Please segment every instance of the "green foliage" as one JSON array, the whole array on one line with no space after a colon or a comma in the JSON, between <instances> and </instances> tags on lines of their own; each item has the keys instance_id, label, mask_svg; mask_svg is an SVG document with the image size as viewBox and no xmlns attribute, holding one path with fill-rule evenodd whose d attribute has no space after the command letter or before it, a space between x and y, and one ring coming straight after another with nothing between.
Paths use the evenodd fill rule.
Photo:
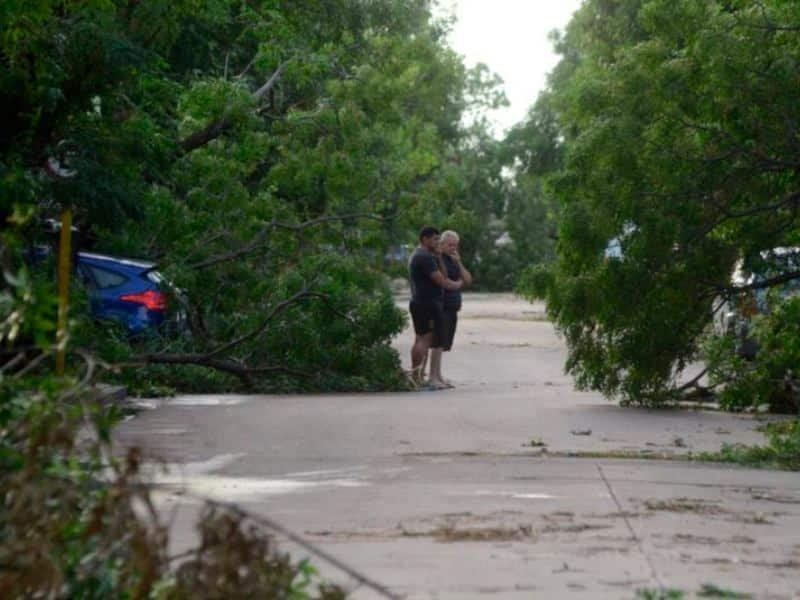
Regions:
<instances>
[{"instance_id":1,"label":"green foliage","mask_svg":"<svg viewBox=\"0 0 800 600\"><path fill-rule=\"evenodd\" d=\"M752 598L752 595L744 593L737 592L717 586L716 585L707 583L702 586L701 590L697 592L698 597L705 598L722 598L736 600L747 600Z\"/></svg>"},{"instance_id":2,"label":"green foliage","mask_svg":"<svg viewBox=\"0 0 800 600\"><path fill-rule=\"evenodd\" d=\"M686 596L681 590L669 588L671 589L641 589L637 590L636 595L637 600L681 600Z\"/></svg>"},{"instance_id":3,"label":"green foliage","mask_svg":"<svg viewBox=\"0 0 800 600\"><path fill-rule=\"evenodd\" d=\"M556 44L563 59L551 75L546 104L556 117L532 128L546 139L556 139L562 159L536 168L545 180L543 189L557 200L557 259L550 271L546 292L549 312L570 348L567 368L581 388L594 389L629 402L658 403L672 397L683 368L698 357L698 342L712 316L712 301L716 296L741 294L729 281L735 261L775 247L797 245L796 209L799 198L795 132L800 122L795 65L800 61L800 44L795 34L800 18L797 4L777 1L751 2L637 0L630 2L586 1ZM605 251L616 240L622 256L609 257ZM545 134L554 122L555 136Z\"/></svg>"},{"instance_id":4,"label":"green foliage","mask_svg":"<svg viewBox=\"0 0 800 600\"><path fill-rule=\"evenodd\" d=\"M539 265L532 265L523 270L517 281L515 291L523 297L531 301L538 299L546 298L549 290L554 284L554 278L552 270L548 265L541 264Z\"/></svg>"},{"instance_id":5,"label":"green foliage","mask_svg":"<svg viewBox=\"0 0 800 600\"><path fill-rule=\"evenodd\" d=\"M751 595L736 592L722 588L713 584L708 583L702 585L701 589L696 593L697 597L702 598L719 598L740 599L745 600L753 597ZM677 589L638 589L636 598L642 600L680 600L686 597L685 592Z\"/></svg>"},{"instance_id":6,"label":"green foliage","mask_svg":"<svg viewBox=\"0 0 800 600\"><path fill-rule=\"evenodd\" d=\"M755 361L747 360L736 353L736 341L730 336L711 339L708 345L708 358L711 382L724 385L719 394L720 404L727 409L739 409L766 405L774 412L800 413L800 395L797 369L800 364L800 297L793 297L777 304L774 310L767 314L754 317L749 333L759 349Z\"/></svg>"},{"instance_id":7,"label":"green foliage","mask_svg":"<svg viewBox=\"0 0 800 600\"><path fill-rule=\"evenodd\" d=\"M735 445L725 444L719 453L705 453L698 456L699 460L707 460L734 463L752 467L792 470L796 471L800 470L800 421L796 419L768 424L765 428L765 433L768 439L767 446L748 446L739 444Z\"/></svg>"}]
</instances>

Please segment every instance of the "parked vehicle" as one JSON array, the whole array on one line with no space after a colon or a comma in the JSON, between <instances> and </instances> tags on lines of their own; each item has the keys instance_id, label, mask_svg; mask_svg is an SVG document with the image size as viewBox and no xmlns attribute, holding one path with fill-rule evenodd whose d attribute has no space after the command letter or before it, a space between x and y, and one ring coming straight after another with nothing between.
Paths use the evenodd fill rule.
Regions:
<instances>
[{"instance_id":1,"label":"parked vehicle","mask_svg":"<svg viewBox=\"0 0 800 600\"><path fill-rule=\"evenodd\" d=\"M96 319L120 324L131 334L135 335L162 328L168 320L168 305L171 298L177 298L180 292L157 271L154 263L85 252L78 252L76 259L76 270L79 277L87 287L92 314ZM172 312L172 320L180 326L186 321L183 311L179 309Z\"/></svg>"},{"instance_id":2,"label":"parked vehicle","mask_svg":"<svg viewBox=\"0 0 800 600\"><path fill-rule=\"evenodd\" d=\"M74 275L86 286L92 316L98 320L121 325L133 336L151 332L187 333L186 299L182 291L167 280L156 269L156 264L152 262L80 251L73 254ZM31 265L39 265L55 258L58 241L54 236L51 243L34 245L25 251L24 259ZM55 236L61 232L61 222L54 219L45 219L40 223L43 233ZM73 240L79 239L80 229L72 226Z\"/></svg>"},{"instance_id":3,"label":"parked vehicle","mask_svg":"<svg viewBox=\"0 0 800 600\"><path fill-rule=\"evenodd\" d=\"M715 332L719 335L733 335L737 341L737 354L749 359L755 358L758 350L758 345L750 334L753 317L771 312L772 304L800 294L800 280L794 280L769 289L765 288L749 290L731 299L721 300L722 305L715 316L714 325ZM800 247L779 247L771 250L762 251L757 258L746 263L743 259L738 261L731 279L731 286L736 287L749 286L786 273L800 270Z\"/></svg>"}]
</instances>

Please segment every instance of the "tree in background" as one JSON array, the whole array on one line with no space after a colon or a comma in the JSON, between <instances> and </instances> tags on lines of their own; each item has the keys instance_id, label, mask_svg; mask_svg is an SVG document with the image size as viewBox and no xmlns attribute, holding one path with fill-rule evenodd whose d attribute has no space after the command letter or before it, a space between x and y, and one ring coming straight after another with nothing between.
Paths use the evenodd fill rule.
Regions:
<instances>
[{"instance_id":1,"label":"tree in background","mask_svg":"<svg viewBox=\"0 0 800 600\"><path fill-rule=\"evenodd\" d=\"M798 66L800 62L800 6L793 2L740 0L734 1L588 0L577 13L556 45L563 58L550 78L549 102L557 118L558 139L563 144L564 162L548 180L559 205L557 259L553 267L529 273L524 286L528 293L547 298L549 312L570 347L567 368L581 386L634 402L660 401L679 389L678 378L685 367L698 357L698 343L723 299L747 293L755 287L775 287L800 277L793 268L759 283L733 285L730 278L736 259L754 260L766 249L798 246L800 116ZM620 252L605 252L615 242Z\"/></svg>"},{"instance_id":2,"label":"tree in background","mask_svg":"<svg viewBox=\"0 0 800 600\"><path fill-rule=\"evenodd\" d=\"M559 123L552 105L552 98L549 92L543 92L529 112L525 120L511 129L503 143L504 162L511 172L505 215L505 221L512 243L511 248L513 283L518 285L530 271L553 261L559 206L549 185L549 179L563 164L563 148Z\"/></svg>"}]
</instances>

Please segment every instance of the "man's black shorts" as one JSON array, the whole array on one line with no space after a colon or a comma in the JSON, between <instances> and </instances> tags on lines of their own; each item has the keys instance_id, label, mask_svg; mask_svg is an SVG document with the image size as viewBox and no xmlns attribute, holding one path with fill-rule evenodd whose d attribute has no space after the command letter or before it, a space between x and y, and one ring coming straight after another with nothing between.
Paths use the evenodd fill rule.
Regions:
<instances>
[{"instance_id":1,"label":"man's black shorts","mask_svg":"<svg viewBox=\"0 0 800 600\"><path fill-rule=\"evenodd\" d=\"M444 320L441 343L433 347L441 347L443 351L450 351L452 347L457 325L458 315L458 309L454 307L449 307L445 306L443 312Z\"/></svg>"},{"instance_id":2,"label":"man's black shorts","mask_svg":"<svg viewBox=\"0 0 800 600\"><path fill-rule=\"evenodd\" d=\"M445 320L442 302L416 302L412 300L409 305L409 309L411 314L415 333L418 335L425 335L429 333L434 333L434 341L432 347L439 347L441 344L440 340L444 340L444 330Z\"/></svg>"}]
</instances>

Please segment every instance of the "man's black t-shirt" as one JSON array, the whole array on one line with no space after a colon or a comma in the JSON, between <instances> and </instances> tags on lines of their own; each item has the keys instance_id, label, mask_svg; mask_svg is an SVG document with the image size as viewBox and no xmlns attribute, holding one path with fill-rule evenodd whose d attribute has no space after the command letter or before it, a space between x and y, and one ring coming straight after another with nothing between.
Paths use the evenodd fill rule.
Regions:
<instances>
[{"instance_id":1,"label":"man's black t-shirt","mask_svg":"<svg viewBox=\"0 0 800 600\"><path fill-rule=\"evenodd\" d=\"M438 263L434 255L425 249L418 247L413 253L409 262L409 276L411 285L412 297L412 301L419 303L429 303L442 300L443 294L443 289L434 283L431 278L431 274L438 271Z\"/></svg>"},{"instance_id":2,"label":"man's black t-shirt","mask_svg":"<svg viewBox=\"0 0 800 600\"><path fill-rule=\"evenodd\" d=\"M461 278L461 272L457 263L447 254L443 254L442 258L447 274L447 278L453 281L459 281ZM460 310L462 302L461 290L444 290L444 306L451 309Z\"/></svg>"}]
</instances>

